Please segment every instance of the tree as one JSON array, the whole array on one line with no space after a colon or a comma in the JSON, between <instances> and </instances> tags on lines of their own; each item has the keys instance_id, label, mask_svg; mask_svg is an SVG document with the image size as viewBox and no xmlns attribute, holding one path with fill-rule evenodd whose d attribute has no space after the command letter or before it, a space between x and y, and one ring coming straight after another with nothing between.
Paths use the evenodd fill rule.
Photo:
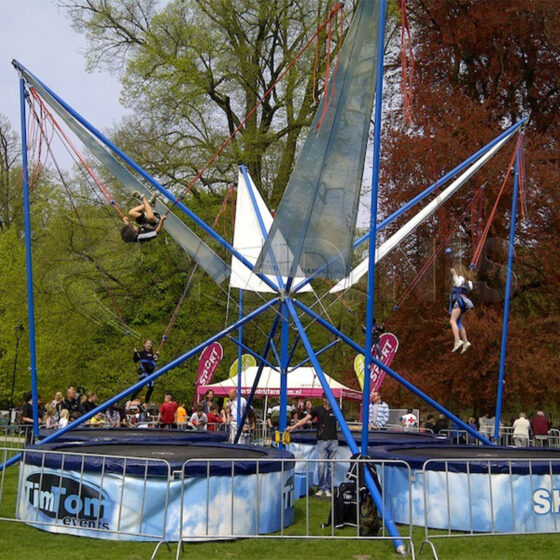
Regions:
<instances>
[{"instance_id":1,"label":"tree","mask_svg":"<svg viewBox=\"0 0 560 560\"><path fill-rule=\"evenodd\" d=\"M12 129L7 119L0 114L0 232L10 227L16 216L21 215L21 206L18 202L17 197L17 186L18 172L21 170L19 153L18 138L16 134Z\"/></svg>"},{"instance_id":2,"label":"tree","mask_svg":"<svg viewBox=\"0 0 560 560\"><path fill-rule=\"evenodd\" d=\"M171 185L185 184L221 145L226 129L231 133L282 73L326 16L335 2L331 0L272 0L268 2L257 0L173 0L158 12L154 1L130 0L76 0L62 3L69 9L75 27L86 34L89 42L89 66L103 66L123 72L123 99L142 119L133 116L123 124L117 134L123 148L145 165L147 170ZM315 110L324 65L325 35L322 31L316 61L313 47L308 50L244 126L227 151L203 177L202 183L208 190L231 183L237 163L244 162L271 205L277 207L288 180L302 133L309 125ZM333 37L338 41L340 37L336 28Z\"/></svg>"},{"instance_id":3,"label":"tree","mask_svg":"<svg viewBox=\"0 0 560 560\"><path fill-rule=\"evenodd\" d=\"M383 143L390 155L384 162L385 205L390 211L489 141L503 128L525 116L529 118L526 128L527 218L518 224L514 268L518 284L512 300L505 393L505 405L536 409L543 405L557 408L553 393L542 390L548 383L549 389L560 390L556 381L560 358L555 338L560 317L557 294L558 278L556 263L560 257L557 241L560 222L558 147L560 118L556 109L560 92L560 61L558 57L560 15L554 4L546 1L516 1L452 0L445 2L414 0L408 2L417 74L413 123L404 123L400 115L394 115ZM480 303L467 319L475 345L466 359L448 355L445 270L450 263L439 259L440 282L433 301L409 299L405 308L395 313L394 326L406 339L406 351L398 354L394 364L435 397L459 409L472 408L484 413L496 397L502 303ZM487 218L514 149L510 146L471 184L471 188L487 182L485 201ZM417 237L425 239L457 221L472 196L472 190L454 198L433 225L419 231ZM510 220L511 180L489 234L495 238L507 240ZM412 278L411 262L428 258L430 251L409 246L406 265ZM405 396L393 386L399 399Z\"/></svg>"}]
</instances>

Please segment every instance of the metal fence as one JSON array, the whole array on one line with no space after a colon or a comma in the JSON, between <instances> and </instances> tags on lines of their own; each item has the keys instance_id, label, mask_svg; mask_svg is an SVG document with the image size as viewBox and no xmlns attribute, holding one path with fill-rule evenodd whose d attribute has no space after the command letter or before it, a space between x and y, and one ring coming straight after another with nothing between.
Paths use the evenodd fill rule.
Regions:
<instances>
[{"instance_id":1,"label":"metal fence","mask_svg":"<svg viewBox=\"0 0 560 560\"><path fill-rule=\"evenodd\" d=\"M343 527L335 512L337 490L333 476L336 460L310 460L306 473L301 473L295 481L294 459L266 458L243 458L237 459L211 458L186 461L179 470L164 459L149 459L119 455L86 454L49 451L39 449L24 449L22 461L11 469L17 469L17 498L13 507L14 516L0 516L0 521L21 522L45 531L112 540L155 541L151 558L155 557L162 543L177 542L177 558L187 542L222 539L251 538L314 539L364 539L386 541L392 540L384 521L384 512L389 499L387 495L380 512L379 530L367 535L371 520L364 518L364 495L358 490L363 484L362 475L357 468L356 492L344 503L355 512L349 528ZM330 497L320 498L314 496L311 485L314 463L331 463ZM409 469L403 462L359 462L373 467L379 475L381 493L385 496L384 473L388 464L401 463L402 468ZM410 555L415 557L412 539L412 524L398 527ZM296 484L306 488L295 519ZM0 478L0 501L14 492L4 493L6 481L4 469ZM2 448L0 453L3 462L15 454L15 448ZM194 518L196 522L195 531L188 522ZM321 527L316 520L319 516L324 522ZM251 472L245 472L248 464L253 466ZM6 513L6 503L1 507Z\"/></svg>"},{"instance_id":2,"label":"metal fence","mask_svg":"<svg viewBox=\"0 0 560 560\"><path fill-rule=\"evenodd\" d=\"M411 488L413 498L423 491L424 540L419 550L419 555L426 544L431 548L434 558L439 558L433 541L441 538L508 535L557 533L560 526L560 463L557 458L542 457L537 459L517 458L484 460L478 459L434 459L426 462L422 470L415 473L416 479L422 481L421 485ZM418 525L419 519L413 518L412 522Z\"/></svg>"},{"instance_id":3,"label":"metal fence","mask_svg":"<svg viewBox=\"0 0 560 560\"><path fill-rule=\"evenodd\" d=\"M385 491L385 468L397 466L407 471L410 491L410 468L406 462L394 460L354 460L350 462L356 475L337 488L334 475L337 463L349 463L334 459L307 459L305 471L295 472L295 459L208 459L193 459L184 463L181 473L182 485L178 543L176 558L179 558L185 543L219 539L252 538L271 539L347 539L392 540L385 523L385 511L390 511L390 497ZM363 468L369 468L376 472L383 503L379 516L379 530L369 534L371 519L364 515L365 486ZM330 466L330 495L320 498L312 491L315 467L319 464ZM201 473L196 483L203 498L193 513L193 503L188 494L189 484L192 480L188 475L188 468L194 464ZM292 527L288 505L293 506L298 496L302 496L304 514L302 523ZM253 474L242 485L240 490L235 479L238 464L248 462L255 465ZM408 554L415 558L411 522L399 526L402 541L406 543ZM340 518L340 508L335 514L337 499L345 503L347 515L350 508L354 510L344 524ZM230 473L227 477L213 477L212 470L216 464L224 465ZM311 521L317 517L311 513L319 506L323 512L324 522L319 526ZM193 532L184 517L187 511L191 520L196 515L197 533ZM260 467L262 463L278 465L273 478L267 470ZM279 526L270 531L270 518L275 519ZM219 497L219 487L229 489L225 496ZM412 509L412 500L408 499L408 504ZM269 517L263 511L266 507ZM413 519L411 509L409 519Z\"/></svg>"},{"instance_id":4,"label":"metal fence","mask_svg":"<svg viewBox=\"0 0 560 560\"><path fill-rule=\"evenodd\" d=\"M556 429L550 429L547 435L540 435L538 436L530 435L528 442L528 447L545 447L556 448L560 447L560 431ZM439 432L440 435L444 435L450 439L453 444L462 445L483 445L479 440L464 430L456 429L444 429ZM499 440L495 442L497 445L514 446L515 444L512 427L501 427L499 433ZM494 440L493 433L479 432L492 441Z\"/></svg>"}]
</instances>

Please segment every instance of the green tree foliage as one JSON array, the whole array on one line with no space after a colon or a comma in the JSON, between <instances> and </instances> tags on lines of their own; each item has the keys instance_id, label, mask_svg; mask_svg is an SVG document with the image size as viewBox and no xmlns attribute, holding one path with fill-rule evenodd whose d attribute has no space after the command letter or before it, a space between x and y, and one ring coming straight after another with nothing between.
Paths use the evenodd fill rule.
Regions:
<instances>
[{"instance_id":1,"label":"green tree foliage","mask_svg":"<svg viewBox=\"0 0 560 560\"><path fill-rule=\"evenodd\" d=\"M118 136L124 148L167 184L186 184L224 141L224 131L232 132L282 73L327 15L334 2L330 0L273 0L265 2L258 0L173 0L158 10L155 2L148 0L79 0L66 3L76 28L84 32L90 43L89 66L102 66L123 72L123 99L142 119L133 116L121 127ZM243 161L273 208L277 206L288 180L302 133L310 124L322 82L326 42L323 30L316 59L314 48L310 48L248 121L228 149L204 175L202 183L209 190L231 182L237 164ZM334 28L334 40L339 41L339 30Z\"/></svg>"}]
</instances>

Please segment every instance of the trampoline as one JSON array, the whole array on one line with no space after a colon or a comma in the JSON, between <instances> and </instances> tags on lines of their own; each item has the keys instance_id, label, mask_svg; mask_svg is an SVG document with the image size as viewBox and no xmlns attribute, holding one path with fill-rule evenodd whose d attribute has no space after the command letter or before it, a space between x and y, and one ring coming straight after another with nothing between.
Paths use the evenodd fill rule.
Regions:
<instances>
[{"instance_id":1,"label":"trampoline","mask_svg":"<svg viewBox=\"0 0 560 560\"><path fill-rule=\"evenodd\" d=\"M412 513L412 523L438 529L474 532L526 533L533 532L557 532L560 525L560 449L439 445L401 446L370 447L369 454L373 460L403 461L410 466L410 472L403 463L378 465L378 473L383 481L385 503L396 522L408 523Z\"/></svg>"},{"instance_id":2,"label":"trampoline","mask_svg":"<svg viewBox=\"0 0 560 560\"><path fill-rule=\"evenodd\" d=\"M317 440L316 429L295 431L290 434L290 443L286 447L297 458L296 469L297 478L296 485L296 497L304 496L306 488L310 488L314 483L318 483L318 462L307 464L306 460L317 458L316 447ZM405 445L426 445L443 444L451 442L446 437L435 434L404 431L392 431L377 430L368 432L368 446ZM334 486L338 486L345 481L347 472L350 465L349 461L352 454L343 435L339 430L338 435L339 447L335 458L340 462L335 463L334 472ZM361 446L361 432L351 432L358 446ZM308 471L309 475L303 483L300 477Z\"/></svg>"},{"instance_id":3,"label":"trampoline","mask_svg":"<svg viewBox=\"0 0 560 560\"><path fill-rule=\"evenodd\" d=\"M291 453L281 450L214 442L161 441L155 442L89 441L54 442L26 449L23 455L16 515L29 524L48 531L113 540L210 540L217 536L245 536L275 532L294 522L294 458Z\"/></svg>"},{"instance_id":4,"label":"trampoline","mask_svg":"<svg viewBox=\"0 0 560 560\"><path fill-rule=\"evenodd\" d=\"M69 431L60 436L55 440L59 442L82 441L140 441L150 443L155 443L159 441L176 441L199 442L206 441L225 442L228 438L228 433L221 431L211 431L175 430L128 428L92 428L86 427ZM55 433L58 430L48 429L40 429L39 438L43 439Z\"/></svg>"}]
</instances>

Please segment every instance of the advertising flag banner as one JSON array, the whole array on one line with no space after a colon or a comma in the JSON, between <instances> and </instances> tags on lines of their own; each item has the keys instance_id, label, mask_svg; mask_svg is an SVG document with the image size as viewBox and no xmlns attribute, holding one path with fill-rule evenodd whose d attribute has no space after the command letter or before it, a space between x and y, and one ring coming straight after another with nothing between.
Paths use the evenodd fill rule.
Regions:
<instances>
[{"instance_id":1,"label":"advertising flag banner","mask_svg":"<svg viewBox=\"0 0 560 560\"><path fill-rule=\"evenodd\" d=\"M220 343L214 342L206 347L202 352L199 359L197 379L196 386L205 385L209 384L211 381L215 372L223 357L223 348Z\"/></svg>"}]
</instances>

